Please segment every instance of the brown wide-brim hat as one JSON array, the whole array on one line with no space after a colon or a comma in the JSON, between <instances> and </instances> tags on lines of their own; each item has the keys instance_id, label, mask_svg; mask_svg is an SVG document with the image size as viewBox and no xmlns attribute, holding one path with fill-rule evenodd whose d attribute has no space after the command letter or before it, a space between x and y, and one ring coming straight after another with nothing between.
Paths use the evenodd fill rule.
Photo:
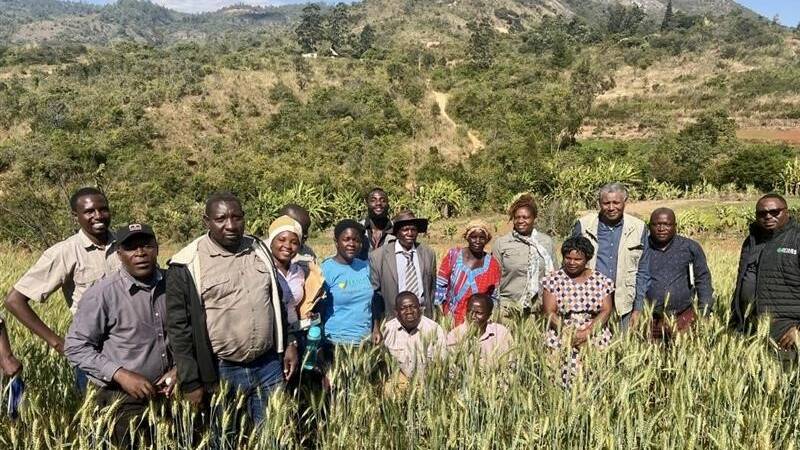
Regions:
<instances>
[{"instance_id":1,"label":"brown wide-brim hat","mask_svg":"<svg viewBox=\"0 0 800 450\"><path fill-rule=\"evenodd\" d=\"M412 211L407 210L399 213L392 219L393 225L393 233L396 237L399 229L406 225L414 225L417 229L419 233L426 233L428 228L429 220L424 218L417 218Z\"/></svg>"}]
</instances>

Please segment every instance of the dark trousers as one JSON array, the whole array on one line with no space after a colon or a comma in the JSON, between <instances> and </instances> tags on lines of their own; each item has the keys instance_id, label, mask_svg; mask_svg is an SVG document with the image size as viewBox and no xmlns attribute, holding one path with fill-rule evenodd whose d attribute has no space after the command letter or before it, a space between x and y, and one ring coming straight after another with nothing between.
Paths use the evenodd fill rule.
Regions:
<instances>
[{"instance_id":1,"label":"dark trousers","mask_svg":"<svg viewBox=\"0 0 800 450\"><path fill-rule=\"evenodd\" d=\"M669 313L664 314L654 315L650 328L650 336L651 340L669 343L676 334L689 330L697 319L697 315L692 307L674 315Z\"/></svg>"},{"instance_id":2,"label":"dark trousers","mask_svg":"<svg viewBox=\"0 0 800 450\"><path fill-rule=\"evenodd\" d=\"M115 422L111 431L111 440L112 444L121 448L137 448L149 446L153 443L154 431L153 427L149 424L145 413L149 405L150 400L137 400L120 389L106 388L97 388L96 403L102 408L112 406L117 400L121 402L116 409L114 415Z\"/></svg>"}]
</instances>

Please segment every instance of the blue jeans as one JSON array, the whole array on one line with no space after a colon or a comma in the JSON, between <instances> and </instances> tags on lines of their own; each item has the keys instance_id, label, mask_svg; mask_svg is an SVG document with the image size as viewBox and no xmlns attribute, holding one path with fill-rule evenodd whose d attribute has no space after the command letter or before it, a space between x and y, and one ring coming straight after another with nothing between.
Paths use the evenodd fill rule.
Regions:
<instances>
[{"instance_id":1,"label":"blue jeans","mask_svg":"<svg viewBox=\"0 0 800 450\"><path fill-rule=\"evenodd\" d=\"M87 388L88 380L87 374L83 370L78 367L74 367L75 381L75 387L77 391L80 396L84 396L86 392Z\"/></svg>"},{"instance_id":2,"label":"blue jeans","mask_svg":"<svg viewBox=\"0 0 800 450\"><path fill-rule=\"evenodd\" d=\"M219 362L219 373L220 379L226 381L230 386L229 399L234 399L239 391L245 396L250 417L254 424L258 425L264 419L270 395L278 388L284 385L283 364L282 359L273 350L250 362L246 363L239 363L221 360Z\"/></svg>"},{"instance_id":3,"label":"blue jeans","mask_svg":"<svg viewBox=\"0 0 800 450\"><path fill-rule=\"evenodd\" d=\"M623 333L627 332L628 329L630 325L630 321L632 316L632 311L620 317L620 332Z\"/></svg>"}]
</instances>

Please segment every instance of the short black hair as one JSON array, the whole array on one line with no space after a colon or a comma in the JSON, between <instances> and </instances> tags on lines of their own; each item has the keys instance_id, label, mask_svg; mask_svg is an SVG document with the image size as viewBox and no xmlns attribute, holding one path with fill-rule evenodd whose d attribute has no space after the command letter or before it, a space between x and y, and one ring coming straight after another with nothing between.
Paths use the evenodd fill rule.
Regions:
<instances>
[{"instance_id":1,"label":"short black hair","mask_svg":"<svg viewBox=\"0 0 800 450\"><path fill-rule=\"evenodd\" d=\"M473 302L478 301L482 302L488 309L490 314L493 310L494 306L494 302L489 295L478 293L469 297L467 305L471 305Z\"/></svg>"},{"instance_id":2,"label":"short black hair","mask_svg":"<svg viewBox=\"0 0 800 450\"><path fill-rule=\"evenodd\" d=\"M364 198L367 202L369 199L374 193L379 192L383 194L388 200L388 195L386 191L383 188L379 187L375 187L370 190L367 193Z\"/></svg>"},{"instance_id":3,"label":"short black hair","mask_svg":"<svg viewBox=\"0 0 800 450\"><path fill-rule=\"evenodd\" d=\"M350 219L344 219L337 223L334 229L334 237L337 241L341 234L348 229L355 229L362 236L365 232L365 228L358 222L354 220Z\"/></svg>"},{"instance_id":4,"label":"short black hair","mask_svg":"<svg viewBox=\"0 0 800 450\"><path fill-rule=\"evenodd\" d=\"M675 222L677 220L675 212L671 208L665 207L659 207L652 211L651 215L650 216L650 220L652 223L653 218L657 216L662 214L666 214L672 218Z\"/></svg>"},{"instance_id":5,"label":"short black hair","mask_svg":"<svg viewBox=\"0 0 800 450\"><path fill-rule=\"evenodd\" d=\"M418 306L422 306L419 298L414 292L408 291L404 291L399 293L395 299L395 308L396 310L399 306L402 300L406 298L411 298L415 300L417 302Z\"/></svg>"},{"instance_id":6,"label":"short black hair","mask_svg":"<svg viewBox=\"0 0 800 450\"><path fill-rule=\"evenodd\" d=\"M302 206L295 203L288 203L281 208L278 214L281 215L288 215L292 212L304 214L310 216L308 210Z\"/></svg>"},{"instance_id":7,"label":"short black hair","mask_svg":"<svg viewBox=\"0 0 800 450\"><path fill-rule=\"evenodd\" d=\"M774 199L779 201L783 203L784 206L788 208L788 203L786 199L781 195L777 193L769 193L764 195L758 200L757 204L763 201L764 200L770 199Z\"/></svg>"},{"instance_id":8,"label":"short black hair","mask_svg":"<svg viewBox=\"0 0 800 450\"><path fill-rule=\"evenodd\" d=\"M562 257L573 251L577 251L584 254L587 260L593 259L595 249L591 242L588 238L581 236L569 237L564 241L561 247L561 251Z\"/></svg>"},{"instance_id":9,"label":"short black hair","mask_svg":"<svg viewBox=\"0 0 800 450\"><path fill-rule=\"evenodd\" d=\"M222 202L232 202L237 203L241 208L242 204L238 197L232 193L228 191L219 191L211 194L207 199L205 205L205 214L208 215L212 207L216 204Z\"/></svg>"},{"instance_id":10,"label":"short black hair","mask_svg":"<svg viewBox=\"0 0 800 450\"><path fill-rule=\"evenodd\" d=\"M83 197L90 196L102 196L107 202L107 197L102 191L97 188L93 187L82 187L76 191L72 194L69 201L70 205L71 211L77 212L77 204L79 200Z\"/></svg>"}]
</instances>

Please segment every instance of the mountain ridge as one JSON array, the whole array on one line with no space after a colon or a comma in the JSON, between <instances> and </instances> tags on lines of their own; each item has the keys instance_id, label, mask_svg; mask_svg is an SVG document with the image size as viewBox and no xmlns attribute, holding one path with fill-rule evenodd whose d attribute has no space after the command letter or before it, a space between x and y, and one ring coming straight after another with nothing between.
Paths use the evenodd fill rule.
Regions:
<instances>
[{"instance_id":1,"label":"mountain ridge","mask_svg":"<svg viewBox=\"0 0 800 450\"><path fill-rule=\"evenodd\" d=\"M290 25L297 21L303 5L256 6L241 4L227 6L215 11L196 14L183 13L143 0L119 0L104 6L59 0L4 0L0 16L0 38L12 44L67 42L86 44L104 44L117 40L130 40L150 44L161 44L185 40L202 40L219 33L261 30ZM437 31L436 27L451 25L457 30L437 30L442 32L456 31L472 18L479 16L494 16L500 30L505 31L504 20L511 28L517 23L527 27L547 16L562 15L568 17L578 16L589 23L598 23L603 20L606 9L615 4L627 6L637 5L653 20L657 21L666 8L667 0L439 0L428 2L417 0L365 0L351 4L350 8L360 14L362 22L404 29L410 28ZM756 14L732 0L673 0L674 9L688 14L721 15L737 10Z\"/></svg>"}]
</instances>

